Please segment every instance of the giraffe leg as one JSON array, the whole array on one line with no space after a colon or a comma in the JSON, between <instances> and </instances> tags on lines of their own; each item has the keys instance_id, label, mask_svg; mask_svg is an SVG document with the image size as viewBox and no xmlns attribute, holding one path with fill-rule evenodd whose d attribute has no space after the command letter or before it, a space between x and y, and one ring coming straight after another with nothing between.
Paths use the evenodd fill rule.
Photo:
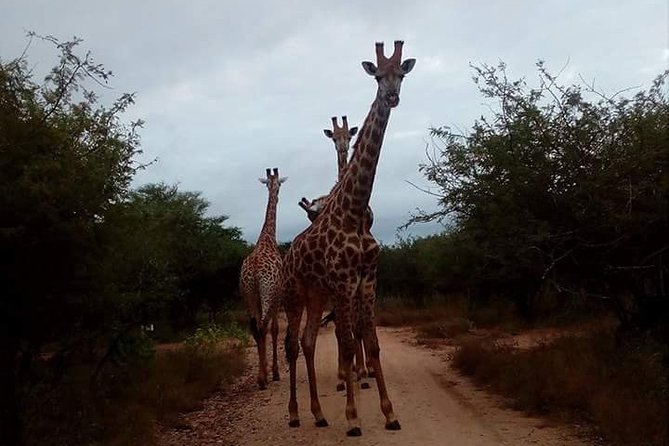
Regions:
<instances>
[{"instance_id":1,"label":"giraffe leg","mask_svg":"<svg viewBox=\"0 0 669 446\"><path fill-rule=\"evenodd\" d=\"M276 313L272 319L271 325L272 345L273 349L272 366L272 379L277 382L280 378L277 355L278 341L278 316Z\"/></svg>"},{"instance_id":2,"label":"giraffe leg","mask_svg":"<svg viewBox=\"0 0 669 446\"><path fill-rule=\"evenodd\" d=\"M363 341L362 334L360 331L356 336L355 340L356 344L356 354L355 359L356 365L355 369L357 378L360 382L360 389L369 389L371 385L367 381L368 373L365 364L365 353L363 347Z\"/></svg>"},{"instance_id":3,"label":"giraffe leg","mask_svg":"<svg viewBox=\"0 0 669 446\"><path fill-rule=\"evenodd\" d=\"M261 328L261 329L256 341L257 341L257 346L259 358L259 371L258 375L257 380L258 385L261 390L265 390L267 387L267 376L266 353L266 349L267 331L265 327Z\"/></svg>"},{"instance_id":4,"label":"giraffe leg","mask_svg":"<svg viewBox=\"0 0 669 446\"><path fill-rule=\"evenodd\" d=\"M302 316L302 308L298 311L289 311L287 307L286 312L288 319L288 326L285 341L285 347L286 357L289 363L290 387L290 395L288 408L289 412L289 427L299 427L300 425L296 392L296 366L299 353L299 328Z\"/></svg>"},{"instance_id":5,"label":"giraffe leg","mask_svg":"<svg viewBox=\"0 0 669 446\"><path fill-rule=\"evenodd\" d=\"M309 387L311 404L311 411L315 418L317 427L325 427L329 425L323 414L318 397L317 386L317 381L314 362L316 342L323 308L313 299L307 310L307 320L302 339L302 348L304 353L309 383Z\"/></svg>"},{"instance_id":6,"label":"giraffe leg","mask_svg":"<svg viewBox=\"0 0 669 446\"><path fill-rule=\"evenodd\" d=\"M356 349L355 354L355 366L356 374L358 379L362 379L367 377L367 371L365 365L362 337L361 335L356 334L355 341L355 345Z\"/></svg>"},{"instance_id":7,"label":"giraffe leg","mask_svg":"<svg viewBox=\"0 0 669 446\"><path fill-rule=\"evenodd\" d=\"M337 391L344 391L346 387L345 383L346 375L346 371L343 358L341 342L338 334L336 334L336 337L338 349L338 382L336 388Z\"/></svg>"},{"instance_id":8,"label":"giraffe leg","mask_svg":"<svg viewBox=\"0 0 669 446\"><path fill-rule=\"evenodd\" d=\"M380 361L380 349L376 332L375 323L374 304L375 306L376 273L375 262L371 261L367 264L373 266L365 272L359 288L361 293L360 300L361 305L360 310L360 326L363 336L363 341L368 351L368 355L377 384L379 394L381 410L386 418L385 428L389 430L400 430L401 426L394 413L392 404L389 398ZM372 255L375 253L370 251Z\"/></svg>"},{"instance_id":9,"label":"giraffe leg","mask_svg":"<svg viewBox=\"0 0 669 446\"><path fill-rule=\"evenodd\" d=\"M370 378L375 378L375 374L373 366L372 366L370 353L368 345L369 344L363 340L363 344L366 363L367 371L367 376Z\"/></svg>"},{"instance_id":10,"label":"giraffe leg","mask_svg":"<svg viewBox=\"0 0 669 446\"><path fill-rule=\"evenodd\" d=\"M371 362L374 369L380 401L381 410L386 418L386 429L391 430L400 430L401 426L394 413L392 404L389 398L382 369L380 361L380 350L377 337L374 329L372 329L370 338Z\"/></svg>"},{"instance_id":11,"label":"giraffe leg","mask_svg":"<svg viewBox=\"0 0 669 446\"><path fill-rule=\"evenodd\" d=\"M340 353L343 358L343 363L346 373L346 410L345 412L348 424L347 436L360 436L361 432L355 399L355 395L358 383L353 368L353 360L355 353L355 342L353 334L352 313L352 298L355 292L352 292L343 299L337 299L336 331L339 338L341 348Z\"/></svg>"}]
</instances>

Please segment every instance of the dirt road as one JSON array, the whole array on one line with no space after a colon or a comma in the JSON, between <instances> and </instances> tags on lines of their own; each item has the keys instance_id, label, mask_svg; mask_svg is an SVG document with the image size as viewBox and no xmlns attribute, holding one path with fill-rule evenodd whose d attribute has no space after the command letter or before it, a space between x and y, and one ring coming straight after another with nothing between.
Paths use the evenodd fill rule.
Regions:
<instances>
[{"instance_id":1,"label":"dirt road","mask_svg":"<svg viewBox=\"0 0 669 446\"><path fill-rule=\"evenodd\" d=\"M202 410L185 416L184 423L178 430L167 430L161 433L161 445L324 445L347 444L372 445L454 445L458 446L587 445L565 426L552 426L544 420L526 417L522 413L504 408L499 399L475 388L448 367L448 351L435 351L416 346L409 330L379 328L378 332L382 351L382 360L392 402L402 426L402 431L391 432L384 429L384 418L379 408L377 391L371 379L372 388L360 390L358 412L361 418L363 436L358 438L345 437L344 392L336 392L336 345L332 328L320 330L316 362L321 405L331 426L317 429L310 414L308 391L303 356L298 363L298 394L302 427L290 429L287 424L288 381L284 362L282 381L271 383L266 391L256 391L254 383L255 367L231 390L214 396L205 402Z\"/></svg>"}]
</instances>

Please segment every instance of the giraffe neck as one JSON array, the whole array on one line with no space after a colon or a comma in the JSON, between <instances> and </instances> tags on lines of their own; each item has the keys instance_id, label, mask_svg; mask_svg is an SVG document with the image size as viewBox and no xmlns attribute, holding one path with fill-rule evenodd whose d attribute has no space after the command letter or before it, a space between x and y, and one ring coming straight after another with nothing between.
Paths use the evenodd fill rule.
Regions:
<instances>
[{"instance_id":1,"label":"giraffe neck","mask_svg":"<svg viewBox=\"0 0 669 446\"><path fill-rule=\"evenodd\" d=\"M371 194L383 139L390 115L390 108L381 105L381 101L375 100L372 105L363 125L358 138L355 143L352 157L335 189L336 200L331 200L340 212L348 214L357 224L361 222L367 209Z\"/></svg>"},{"instance_id":2,"label":"giraffe neck","mask_svg":"<svg viewBox=\"0 0 669 446\"><path fill-rule=\"evenodd\" d=\"M344 147L340 149L335 143L335 147L337 151L338 178L338 181L341 180L343 176L348 163L347 157L348 153L348 146L344 151Z\"/></svg>"},{"instance_id":3,"label":"giraffe neck","mask_svg":"<svg viewBox=\"0 0 669 446\"><path fill-rule=\"evenodd\" d=\"M258 240L258 244L262 241L268 241L276 243L276 214L278 199L278 191L275 193L270 193L267 205L264 224L262 228Z\"/></svg>"}]
</instances>

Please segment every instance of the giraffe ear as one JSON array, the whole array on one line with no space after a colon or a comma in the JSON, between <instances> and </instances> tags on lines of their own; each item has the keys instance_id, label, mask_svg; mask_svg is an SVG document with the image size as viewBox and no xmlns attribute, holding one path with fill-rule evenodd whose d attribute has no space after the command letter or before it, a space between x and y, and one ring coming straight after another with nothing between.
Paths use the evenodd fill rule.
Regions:
<instances>
[{"instance_id":1,"label":"giraffe ear","mask_svg":"<svg viewBox=\"0 0 669 446\"><path fill-rule=\"evenodd\" d=\"M367 61L363 61L365 62L362 62L362 66L366 73L372 76L376 76L377 71L377 67L371 62Z\"/></svg>"},{"instance_id":2,"label":"giraffe ear","mask_svg":"<svg viewBox=\"0 0 669 446\"><path fill-rule=\"evenodd\" d=\"M332 131L328 129L325 129L323 130L326 137L331 138L333 137L333 133Z\"/></svg>"},{"instance_id":3,"label":"giraffe ear","mask_svg":"<svg viewBox=\"0 0 669 446\"><path fill-rule=\"evenodd\" d=\"M403 74L408 74L414 67L416 61L417 60L413 58L405 60L400 67L402 71Z\"/></svg>"},{"instance_id":4,"label":"giraffe ear","mask_svg":"<svg viewBox=\"0 0 669 446\"><path fill-rule=\"evenodd\" d=\"M267 184L268 182L269 181L265 178L258 178L258 181L262 183L263 184Z\"/></svg>"},{"instance_id":5,"label":"giraffe ear","mask_svg":"<svg viewBox=\"0 0 669 446\"><path fill-rule=\"evenodd\" d=\"M280 183L278 184L282 184L288 180L288 177L283 177L279 178L278 182Z\"/></svg>"},{"instance_id":6,"label":"giraffe ear","mask_svg":"<svg viewBox=\"0 0 669 446\"><path fill-rule=\"evenodd\" d=\"M352 127L349 131L350 136L352 137L356 135L358 131L358 127Z\"/></svg>"}]
</instances>

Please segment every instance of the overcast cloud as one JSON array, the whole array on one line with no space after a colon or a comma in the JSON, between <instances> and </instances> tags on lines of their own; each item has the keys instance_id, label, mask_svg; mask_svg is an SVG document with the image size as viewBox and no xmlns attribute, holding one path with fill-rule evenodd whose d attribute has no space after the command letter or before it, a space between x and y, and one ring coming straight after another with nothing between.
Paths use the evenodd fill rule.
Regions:
<instances>
[{"instance_id":1,"label":"overcast cloud","mask_svg":"<svg viewBox=\"0 0 669 446\"><path fill-rule=\"evenodd\" d=\"M25 46L27 29L66 40L75 35L85 40L82 46L115 73L107 100L126 92L137 92L137 103L126 115L128 120L140 118L147 122L142 134L143 161L158 158L158 162L136 176L135 185L160 181L180 184L181 189L201 191L212 204L211 213L230 215L229 224L241 227L247 240L254 242L261 227L268 192L257 180L267 167L277 167L289 180L281 189L277 230L279 241L289 241L309 223L297 203L301 196L313 197L328 192L336 177L336 158L332 143L323 136L322 129L330 126L330 116L348 115L350 124L360 126L375 95L376 83L361 70L360 61L374 59L374 41L405 40L404 56L417 58L416 67L403 83L400 105L393 112L384 143L371 202L375 216L374 234L384 243L393 243L397 227L406 222L414 208L435 209L435 198L413 188L407 181L429 187L418 171L431 126L450 125L466 129L487 110L472 81L469 64L506 62L512 77L526 76L531 85L536 79L535 62L542 58L554 73L570 61L560 80L574 82L579 74L593 80L603 91L614 92L630 86L647 87L655 76L668 67L668 0L603 1L390 1L186 1L2 0L0 6L0 59L7 60L19 55ZM43 43L33 43L28 56L37 71L51 67L55 52ZM440 230L438 224L411 227L409 234L422 235Z\"/></svg>"}]
</instances>

